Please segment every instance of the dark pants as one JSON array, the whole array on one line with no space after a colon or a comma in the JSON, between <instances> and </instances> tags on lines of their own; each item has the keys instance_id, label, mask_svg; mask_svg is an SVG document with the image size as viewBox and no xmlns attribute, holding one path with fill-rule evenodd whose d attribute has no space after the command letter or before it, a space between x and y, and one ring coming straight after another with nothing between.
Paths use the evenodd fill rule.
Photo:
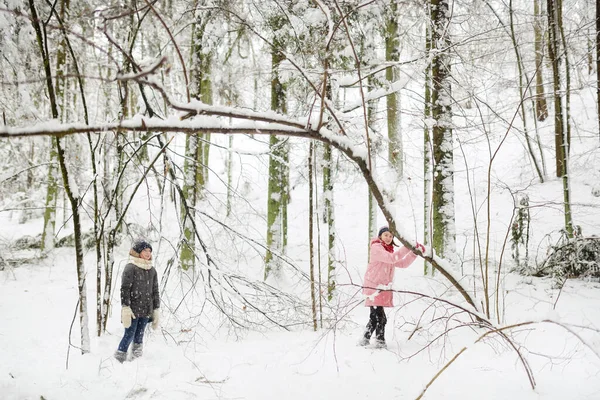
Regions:
<instances>
[{"instance_id":1,"label":"dark pants","mask_svg":"<svg viewBox=\"0 0 600 400\"><path fill-rule=\"evenodd\" d=\"M380 306L375 307L371 306L370 309L370 316L368 324L367 324L364 336L366 339L370 339L374 331L376 334L376 339L381 341L385 341L384 335L385 333L385 326L387 322L387 319L384 311L384 307Z\"/></svg>"},{"instance_id":2,"label":"dark pants","mask_svg":"<svg viewBox=\"0 0 600 400\"><path fill-rule=\"evenodd\" d=\"M133 319L130 327L125 329L124 335L118 347L118 351L127 352L130 345L132 341L136 344L142 344L144 335L145 329L149 321L149 317L138 317Z\"/></svg>"}]
</instances>

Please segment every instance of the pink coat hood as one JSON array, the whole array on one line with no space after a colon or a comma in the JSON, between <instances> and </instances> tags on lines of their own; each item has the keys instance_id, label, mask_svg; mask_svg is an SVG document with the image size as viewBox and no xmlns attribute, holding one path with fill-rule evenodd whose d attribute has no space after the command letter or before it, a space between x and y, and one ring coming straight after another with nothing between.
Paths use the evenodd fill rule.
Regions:
<instances>
[{"instance_id":1,"label":"pink coat hood","mask_svg":"<svg viewBox=\"0 0 600 400\"><path fill-rule=\"evenodd\" d=\"M364 278L363 293L367 297L365 306L374 306L393 307L393 301L392 283L394 278L395 268L406 268L411 265L417 256L409 248L403 247L398 248L393 254L384 249L382 241L378 238L373 238L371 242L369 262Z\"/></svg>"}]
</instances>

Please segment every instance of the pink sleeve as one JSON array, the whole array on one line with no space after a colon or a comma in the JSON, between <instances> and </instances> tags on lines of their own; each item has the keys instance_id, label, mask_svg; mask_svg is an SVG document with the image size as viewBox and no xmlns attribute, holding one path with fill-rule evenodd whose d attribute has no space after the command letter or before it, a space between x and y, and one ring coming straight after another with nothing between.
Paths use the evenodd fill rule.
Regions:
<instances>
[{"instance_id":1,"label":"pink sleeve","mask_svg":"<svg viewBox=\"0 0 600 400\"><path fill-rule=\"evenodd\" d=\"M408 248L402 247L393 253L387 252L380 243L376 243L371 245L370 262L379 262L393 265L399 268L407 268L415 260L417 256Z\"/></svg>"},{"instance_id":2,"label":"pink sleeve","mask_svg":"<svg viewBox=\"0 0 600 400\"><path fill-rule=\"evenodd\" d=\"M398 268L406 268L410 266L414 261L417 257L417 255L410 250L410 249L406 247L403 247L394 253L395 256L397 253L399 261L394 264Z\"/></svg>"},{"instance_id":3,"label":"pink sleeve","mask_svg":"<svg viewBox=\"0 0 600 400\"><path fill-rule=\"evenodd\" d=\"M394 264L399 260L394 256L398 253L390 253L386 251L383 247L381 243L371 243L370 262L378 262L388 264Z\"/></svg>"}]
</instances>

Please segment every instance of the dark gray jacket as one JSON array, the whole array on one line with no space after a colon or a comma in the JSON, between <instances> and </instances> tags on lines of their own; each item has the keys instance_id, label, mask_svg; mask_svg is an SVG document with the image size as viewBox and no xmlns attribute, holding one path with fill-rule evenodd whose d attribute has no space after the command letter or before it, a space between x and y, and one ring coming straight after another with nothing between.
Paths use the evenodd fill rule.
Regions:
<instances>
[{"instance_id":1,"label":"dark gray jacket","mask_svg":"<svg viewBox=\"0 0 600 400\"><path fill-rule=\"evenodd\" d=\"M160 301L156 268L144 269L132 263L128 263L125 267L122 275L121 292L121 302L122 306L129 306L136 317L151 317L153 310L160 308Z\"/></svg>"}]
</instances>

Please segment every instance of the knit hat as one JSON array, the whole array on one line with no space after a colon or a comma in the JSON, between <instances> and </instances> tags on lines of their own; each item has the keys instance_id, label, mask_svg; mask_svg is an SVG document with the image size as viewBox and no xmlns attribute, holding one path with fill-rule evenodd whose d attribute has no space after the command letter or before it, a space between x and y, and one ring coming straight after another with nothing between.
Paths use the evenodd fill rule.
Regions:
<instances>
[{"instance_id":1,"label":"knit hat","mask_svg":"<svg viewBox=\"0 0 600 400\"><path fill-rule=\"evenodd\" d=\"M386 226L385 226L381 228L380 229L378 233L377 237L381 237L381 235L385 232L390 232L388 227Z\"/></svg>"},{"instance_id":2,"label":"knit hat","mask_svg":"<svg viewBox=\"0 0 600 400\"><path fill-rule=\"evenodd\" d=\"M135 240L134 241L132 245L132 250L137 253L140 254L144 249L149 248L152 252L152 246L144 239L140 238Z\"/></svg>"}]
</instances>

